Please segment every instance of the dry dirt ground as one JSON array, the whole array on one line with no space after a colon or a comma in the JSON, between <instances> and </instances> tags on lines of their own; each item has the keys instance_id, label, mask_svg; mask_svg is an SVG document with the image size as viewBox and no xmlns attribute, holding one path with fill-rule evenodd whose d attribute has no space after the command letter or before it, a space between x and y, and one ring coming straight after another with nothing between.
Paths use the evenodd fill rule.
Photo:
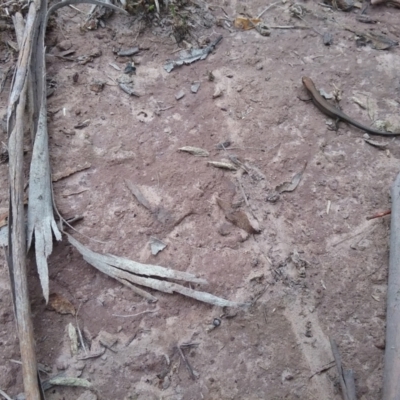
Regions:
<instances>
[{"instance_id":1,"label":"dry dirt ground","mask_svg":"<svg viewBox=\"0 0 400 400\"><path fill-rule=\"evenodd\" d=\"M388 147L383 151L364 142L363 131L341 122L337 131L331 130L324 115L308 101L301 79L305 74L328 93L342 89L342 110L368 125L374 120L384 120L399 125L400 79L400 47L382 51L356 45L355 34L343 28L380 33L400 41L399 10L384 6L370 9L367 14L380 22L372 26L357 21L358 8L349 13L334 11L310 1L299 2L313 12L304 17L314 29L272 29L270 37L261 36L256 30L242 31L223 21L245 11L255 17L268 5L261 0L225 1L222 8L203 10L206 5L198 0L188 12L200 16L186 40L197 46L196 39L215 38L222 33L223 39L208 59L167 72L162 68L167 59L178 58L177 45L169 35L172 26L167 23L145 22L131 16L112 15L97 31L80 31L86 15L68 7L60 10L48 38L47 74L55 89L48 101L51 163L54 174L83 164L91 167L54 182L55 200L64 217L79 215L85 217L74 225L79 232L102 243L91 241L73 230L68 231L93 250L194 273L210 282L203 290L233 301L253 303L247 310L223 310L177 294L152 293L159 301L151 305L115 280L92 268L66 240L56 244L50 259L50 291L69 300L79 312L77 317L59 314L45 306L34 265L28 271L38 360L51 374L84 378L93 383L93 392L80 388L54 387L47 391L48 400L71 399L342 399L335 367L312 375L333 361L328 337L336 339L346 368L354 368L358 399L381 399L390 216L366 221L366 217L390 208L390 188L399 170L399 139L373 138ZM11 360L20 360L6 262L1 254L0 275L0 387L13 397L23 391L20 365ZM78 322L88 347L99 340L110 344L101 357L81 360L83 349L73 356L66 326ZM261 234L250 234L227 221L216 199L238 204L259 223ZM273 26L305 25L289 13L290 2L280 2L263 16L265 22ZM115 83L120 73L110 63L123 69L130 59L136 63L135 88L140 97L127 96ZM0 164L0 215L8 210L8 164ZM55 57L70 46L77 57L101 50L101 56L84 65ZM221 161L235 154L246 167L233 172L214 168L206 161ZM126 179L137 185L156 211L152 213L141 205L126 187ZM276 187L304 171L297 189L276 196ZM177 150L184 145L206 149L211 155L203 159ZM132 57L117 57L112 50L137 46L147 49ZM156 257L150 253L149 240L152 235L168 245ZM176 347L191 343L182 349L195 373L193 380ZM3 43L2 70L15 61ZM5 111L10 83L8 79L0 101ZM324 46L321 33L333 34L332 46ZM95 80L106 83L102 92L92 91ZM217 150L217 143L232 141L227 150ZM198 93L191 93L192 82L200 82ZM1 40L13 39L11 32L4 32ZM80 129L75 127L86 119L91 123ZM214 320L220 318L220 326L211 329ZM178 101L175 96L180 90L186 95Z\"/></svg>"}]
</instances>

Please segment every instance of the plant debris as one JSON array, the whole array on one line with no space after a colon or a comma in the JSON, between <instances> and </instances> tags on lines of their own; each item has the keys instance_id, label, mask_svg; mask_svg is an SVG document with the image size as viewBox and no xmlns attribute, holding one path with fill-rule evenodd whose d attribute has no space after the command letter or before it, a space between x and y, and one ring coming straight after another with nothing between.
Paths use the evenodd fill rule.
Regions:
<instances>
[{"instance_id":1,"label":"plant debris","mask_svg":"<svg viewBox=\"0 0 400 400\"><path fill-rule=\"evenodd\" d=\"M165 243L158 239L154 237L151 237L150 240L150 246L152 255L156 255L168 246Z\"/></svg>"},{"instance_id":2,"label":"plant debris","mask_svg":"<svg viewBox=\"0 0 400 400\"><path fill-rule=\"evenodd\" d=\"M248 304L234 302L220 298L208 293L197 291L174 282L170 282L162 279L167 279L180 280L188 283L199 284L207 284L206 280L197 277L190 273L168 269L160 266L143 264L124 258L111 255L103 255L90 250L71 236L67 234L68 240L82 255L87 262L102 272L114 278L123 284L129 287L136 293L152 302L157 301L157 298L135 285L143 286L167 293L179 293L185 296L193 298L206 303L223 307L227 306L232 307L244 307Z\"/></svg>"},{"instance_id":3,"label":"plant debris","mask_svg":"<svg viewBox=\"0 0 400 400\"><path fill-rule=\"evenodd\" d=\"M126 184L128 188L135 197L140 204L144 207L150 211L152 211L152 208L150 204L143 194L142 193L137 185L133 184L131 181L125 180L125 184Z\"/></svg>"},{"instance_id":4,"label":"plant debris","mask_svg":"<svg viewBox=\"0 0 400 400\"><path fill-rule=\"evenodd\" d=\"M164 66L164 68L167 72L171 72L175 68L184 65L188 65L196 61L201 60L205 60L207 57L214 49L222 39L224 37L220 36L206 47L202 49L198 48L194 48L189 51L185 51L181 52L180 59L167 62Z\"/></svg>"},{"instance_id":5,"label":"plant debris","mask_svg":"<svg viewBox=\"0 0 400 400\"><path fill-rule=\"evenodd\" d=\"M202 157L207 157L209 156L209 152L203 149L195 147L189 146L185 146L178 149L180 151L189 153L195 156Z\"/></svg>"},{"instance_id":6,"label":"plant debris","mask_svg":"<svg viewBox=\"0 0 400 400\"><path fill-rule=\"evenodd\" d=\"M261 19L257 18L249 18L241 16L237 16L234 21L234 25L237 29L246 30L250 30L255 28L255 26L261 22Z\"/></svg>"},{"instance_id":7,"label":"plant debris","mask_svg":"<svg viewBox=\"0 0 400 400\"><path fill-rule=\"evenodd\" d=\"M261 232L257 222L253 220L250 220L249 216L245 212L241 210L234 209L229 203L218 198L216 200L218 205L223 211L227 220L238 227L244 230L250 234L257 234Z\"/></svg>"},{"instance_id":8,"label":"plant debris","mask_svg":"<svg viewBox=\"0 0 400 400\"><path fill-rule=\"evenodd\" d=\"M226 162L210 161L208 161L208 164L213 166L217 168L229 170L236 171L237 169L237 168L234 164Z\"/></svg>"},{"instance_id":9,"label":"plant debris","mask_svg":"<svg viewBox=\"0 0 400 400\"><path fill-rule=\"evenodd\" d=\"M52 293L49 297L49 301L48 308L53 310L60 314L70 314L74 316L75 316L76 312L75 308L71 302L63 296L56 293Z\"/></svg>"},{"instance_id":10,"label":"plant debris","mask_svg":"<svg viewBox=\"0 0 400 400\"><path fill-rule=\"evenodd\" d=\"M307 163L306 163L302 171L298 173L294 176L290 182L285 182L282 184L277 186L275 190L280 194L284 192L291 192L295 190L300 182L302 178L304 171L306 167Z\"/></svg>"},{"instance_id":11,"label":"plant debris","mask_svg":"<svg viewBox=\"0 0 400 400\"><path fill-rule=\"evenodd\" d=\"M91 164L87 162L82 165L78 165L73 167L69 167L64 170L53 174L52 177L52 182L56 182L67 177L71 175L85 170L91 168Z\"/></svg>"}]
</instances>

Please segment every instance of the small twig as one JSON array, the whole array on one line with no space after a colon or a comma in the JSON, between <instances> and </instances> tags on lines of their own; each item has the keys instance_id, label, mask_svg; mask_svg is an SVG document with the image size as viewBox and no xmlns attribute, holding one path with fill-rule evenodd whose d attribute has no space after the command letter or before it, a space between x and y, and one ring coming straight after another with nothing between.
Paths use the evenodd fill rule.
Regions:
<instances>
[{"instance_id":1,"label":"small twig","mask_svg":"<svg viewBox=\"0 0 400 400\"><path fill-rule=\"evenodd\" d=\"M273 29L310 29L310 27L306 26L299 26L290 25L286 26L268 26L268 28Z\"/></svg>"},{"instance_id":2,"label":"small twig","mask_svg":"<svg viewBox=\"0 0 400 400\"><path fill-rule=\"evenodd\" d=\"M81 356L77 357L78 360L85 360L93 358L96 358L101 356L105 353L106 349L104 346L103 350L96 353L91 353Z\"/></svg>"},{"instance_id":3,"label":"small twig","mask_svg":"<svg viewBox=\"0 0 400 400\"><path fill-rule=\"evenodd\" d=\"M381 212L365 218L368 220L369 220L382 217L388 215L392 214L391 213L391 210L386 210L388 211Z\"/></svg>"},{"instance_id":4,"label":"small twig","mask_svg":"<svg viewBox=\"0 0 400 400\"><path fill-rule=\"evenodd\" d=\"M84 343L83 337L81 331L79 327L78 319L78 315L82 304L82 302L79 306L75 316L76 322L76 328L78 332L79 339L82 347L86 355L87 355L87 352L86 347Z\"/></svg>"},{"instance_id":5,"label":"small twig","mask_svg":"<svg viewBox=\"0 0 400 400\"><path fill-rule=\"evenodd\" d=\"M81 13L85 14L85 12L70 4L69 7L75 10L76 11L80 12Z\"/></svg>"},{"instance_id":6,"label":"small twig","mask_svg":"<svg viewBox=\"0 0 400 400\"><path fill-rule=\"evenodd\" d=\"M174 108L173 104L172 106L164 107L165 108L160 108L157 110L161 112L162 111L170 110L168 109Z\"/></svg>"},{"instance_id":7,"label":"small twig","mask_svg":"<svg viewBox=\"0 0 400 400\"><path fill-rule=\"evenodd\" d=\"M276 2L274 3L273 3L266 7L257 17L257 19L260 19L263 15L266 12L271 8L279 4L281 2Z\"/></svg>"},{"instance_id":8,"label":"small twig","mask_svg":"<svg viewBox=\"0 0 400 400\"><path fill-rule=\"evenodd\" d=\"M10 0L10 1L0 4L0 7L3 8L8 6L14 3L18 3L17 2L16 0Z\"/></svg>"},{"instance_id":9,"label":"small twig","mask_svg":"<svg viewBox=\"0 0 400 400\"><path fill-rule=\"evenodd\" d=\"M109 346L101 341L100 340L100 345L104 347L112 352L116 354L117 353L118 353L117 351L113 349Z\"/></svg>"},{"instance_id":10,"label":"small twig","mask_svg":"<svg viewBox=\"0 0 400 400\"><path fill-rule=\"evenodd\" d=\"M139 27L138 32L134 40L134 42L136 42L140 34L141 30L141 21L139 21Z\"/></svg>"},{"instance_id":11,"label":"small twig","mask_svg":"<svg viewBox=\"0 0 400 400\"><path fill-rule=\"evenodd\" d=\"M339 376L340 385L341 387L343 396L345 400L356 400L355 393L354 375L352 370L344 370L341 363L341 359L339 351L336 343L334 339L330 337L330 342L333 355L334 356L337 369Z\"/></svg>"},{"instance_id":12,"label":"small twig","mask_svg":"<svg viewBox=\"0 0 400 400\"><path fill-rule=\"evenodd\" d=\"M249 202L244 190L244 189L240 181L238 181L239 187L241 191L243 197L247 207L249 207Z\"/></svg>"},{"instance_id":13,"label":"small twig","mask_svg":"<svg viewBox=\"0 0 400 400\"><path fill-rule=\"evenodd\" d=\"M310 374L309 379L311 379L316 375L318 375L322 373L327 371L335 366L335 362L334 360L332 361L326 365L322 367L315 372L311 375Z\"/></svg>"},{"instance_id":14,"label":"small twig","mask_svg":"<svg viewBox=\"0 0 400 400\"><path fill-rule=\"evenodd\" d=\"M7 395L4 391L0 389L0 395L2 396L7 400L12 400L12 398Z\"/></svg>"},{"instance_id":15,"label":"small twig","mask_svg":"<svg viewBox=\"0 0 400 400\"><path fill-rule=\"evenodd\" d=\"M177 346L178 351L183 362L185 363L186 367L188 370L192 379L195 380L196 380L196 377L190 364L183 352L181 346Z\"/></svg>"},{"instance_id":16,"label":"small twig","mask_svg":"<svg viewBox=\"0 0 400 400\"><path fill-rule=\"evenodd\" d=\"M149 332L149 330L148 330L141 329L137 330L133 336L126 342L125 347L128 347L139 334L145 332Z\"/></svg>"},{"instance_id":17,"label":"small twig","mask_svg":"<svg viewBox=\"0 0 400 400\"><path fill-rule=\"evenodd\" d=\"M142 315L148 313L155 313L159 311L158 309L156 310L149 310L141 312L136 314L128 315L124 315L112 314L112 316L126 318L130 317L134 317Z\"/></svg>"}]
</instances>

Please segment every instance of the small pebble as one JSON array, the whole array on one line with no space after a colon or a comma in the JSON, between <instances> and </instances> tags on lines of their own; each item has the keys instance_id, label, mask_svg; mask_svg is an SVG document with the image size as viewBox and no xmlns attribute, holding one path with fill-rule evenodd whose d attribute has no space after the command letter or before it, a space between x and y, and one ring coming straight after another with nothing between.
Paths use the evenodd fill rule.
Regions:
<instances>
[{"instance_id":1,"label":"small pebble","mask_svg":"<svg viewBox=\"0 0 400 400\"><path fill-rule=\"evenodd\" d=\"M185 96L185 92L182 90L178 92L175 96L176 100L180 100L181 99Z\"/></svg>"}]
</instances>

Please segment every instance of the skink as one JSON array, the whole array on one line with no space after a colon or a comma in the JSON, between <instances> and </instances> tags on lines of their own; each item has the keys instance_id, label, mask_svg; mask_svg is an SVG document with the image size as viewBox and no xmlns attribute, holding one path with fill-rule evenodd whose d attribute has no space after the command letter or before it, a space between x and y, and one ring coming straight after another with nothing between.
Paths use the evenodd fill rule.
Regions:
<instances>
[{"instance_id":1,"label":"skink","mask_svg":"<svg viewBox=\"0 0 400 400\"><path fill-rule=\"evenodd\" d=\"M303 77L302 80L303 84L311 96L314 104L318 107L319 110L330 117L334 119L338 119L346 122L368 133L373 135L388 136L399 136L400 133L394 133L382 131L368 127L356 121L350 117L345 114L327 101L321 96L319 92L316 88L312 80L308 77Z\"/></svg>"}]
</instances>

